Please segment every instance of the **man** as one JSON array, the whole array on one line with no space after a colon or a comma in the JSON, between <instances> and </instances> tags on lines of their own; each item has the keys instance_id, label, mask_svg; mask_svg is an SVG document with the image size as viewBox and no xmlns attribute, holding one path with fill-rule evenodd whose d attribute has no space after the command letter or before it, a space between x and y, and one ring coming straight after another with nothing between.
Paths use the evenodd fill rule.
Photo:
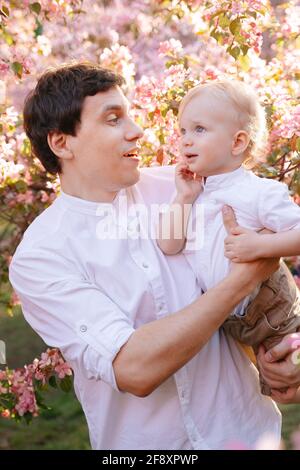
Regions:
<instances>
[{"instance_id":1,"label":"man","mask_svg":"<svg viewBox=\"0 0 300 470\"><path fill-rule=\"evenodd\" d=\"M229 441L239 438L251 447L263 432L273 432L278 438L280 433L280 416L272 400L259 394L257 371L231 337L227 338L219 328L236 305L279 266L275 259L234 265L229 276L204 295L197 294L194 277L182 255L164 257L150 237L141 236L146 221L137 211L137 205L148 208L169 201L173 188L173 167L153 168L139 172L137 142L143 131L128 117L129 105L120 88L123 80L112 72L94 65L74 64L44 74L26 101L24 111L24 124L34 152L49 172L59 173L62 192L55 202L31 224L13 258L10 268L10 280L20 298L26 319L48 344L59 348L74 370L74 386L87 418L92 446L96 449L223 449ZM288 364L289 375L294 374L292 384L281 374L273 373L271 365L262 360L265 376L288 385L299 386L300 378L292 364ZM235 222L229 209L224 215L228 230ZM104 236L106 226L112 236Z\"/></svg>"}]
</instances>

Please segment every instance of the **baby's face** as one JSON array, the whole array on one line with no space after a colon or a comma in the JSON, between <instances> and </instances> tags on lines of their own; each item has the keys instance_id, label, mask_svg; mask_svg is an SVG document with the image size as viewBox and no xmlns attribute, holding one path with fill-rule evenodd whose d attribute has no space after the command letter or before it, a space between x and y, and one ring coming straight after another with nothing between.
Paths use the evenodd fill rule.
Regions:
<instances>
[{"instance_id":1,"label":"baby's face","mask_svg":"<svg viewBox=\"0 0 300 470\"><path fill-rule=\"evenodd\" d=\"M224 98L219 98L213 95L208 90L204 90L192 97L183 110L181 116L179 125L181 135L180 144L181 156L184 162L188 164L190 170L202 176L209 176L226 172L231 171L237 167L237 158L231 154L233 138L235 134L239 129L236 120L236 112L232 105Z\"/></svg>"}]
</instances>

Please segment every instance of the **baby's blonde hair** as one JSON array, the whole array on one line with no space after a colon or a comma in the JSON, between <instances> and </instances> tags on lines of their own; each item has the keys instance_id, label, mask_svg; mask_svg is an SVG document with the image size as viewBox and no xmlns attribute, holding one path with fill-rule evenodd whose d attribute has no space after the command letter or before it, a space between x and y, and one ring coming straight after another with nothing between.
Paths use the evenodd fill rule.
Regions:
<instances>
[{"instance_id":1,"label":"baby's blonde hair","mask_svg":"<svg viewBox=\"0 0 300 470\"><path fill-rule=\"evenodd\" d=\"M257 95L251 87L240 81L235 79L220 79L198 85L187 92L180 104L178 114L179 121L186 105L197 95L204 91L212 92L216 98L222 97L228 99L233 106L237 113L237 122L241 130L245 130L249 135L250 139L248 147L244 153L245 157L243 164L250 168L254 166L265 155L266 151L268 136L266 117L264 109L260 103Z\"/></svg>"}]
</instances>

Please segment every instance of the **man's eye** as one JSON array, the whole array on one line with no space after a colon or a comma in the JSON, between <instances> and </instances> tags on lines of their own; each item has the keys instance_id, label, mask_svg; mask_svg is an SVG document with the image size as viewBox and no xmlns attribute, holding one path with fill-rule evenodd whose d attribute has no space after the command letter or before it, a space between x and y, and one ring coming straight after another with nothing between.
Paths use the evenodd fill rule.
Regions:
<instances>
[{"instance_id":1,"label":"man's eye","mask_svg":"<svg viewBox=\"0 0 300 470\"><path fill-rule=\"evenodd\" d=\"M203 127L199 125L197 126L196 127L196 131L201 133L202 132L205 130L204 127Z\"/></svg>"},{"instance_id":2,"label":"man's eye","mask_svg":"<svg viewBox=\"0 0 300 470\"><path fill-rule=\"evenodd\" d=\"M115 115L112 115L108 117L108 122L111 123L118 123L119 119L120 119L119 116Z\"/></svg>"},{"instance_id":3,"label":"man's eye","mask_svg":"<svg viewBox=\"0 0 300 470\"><path fill-rule=\"evenodd\" d=\"M180 134L183 135L185 134L185 129L180 129Z\"/></svg>"}]
</instances>

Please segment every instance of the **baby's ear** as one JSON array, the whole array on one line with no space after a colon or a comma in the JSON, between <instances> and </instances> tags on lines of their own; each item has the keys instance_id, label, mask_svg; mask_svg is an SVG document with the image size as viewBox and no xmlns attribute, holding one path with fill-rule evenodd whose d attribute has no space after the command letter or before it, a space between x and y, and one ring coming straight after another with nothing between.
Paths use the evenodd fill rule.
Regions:
<instances>
[{"instance_id":1,"label":"baby's ear","mask_svg":"<svg viewBox=\"0 0 300 470\"><path fill-rule=\"evenodd\" d=\"M250 140L250 136L247 132L243 130L239 130L234 136L232 142L232 154L236 156L238 156L244 152L247 148L249 144Z\"/></svg>"}]
</instances>

